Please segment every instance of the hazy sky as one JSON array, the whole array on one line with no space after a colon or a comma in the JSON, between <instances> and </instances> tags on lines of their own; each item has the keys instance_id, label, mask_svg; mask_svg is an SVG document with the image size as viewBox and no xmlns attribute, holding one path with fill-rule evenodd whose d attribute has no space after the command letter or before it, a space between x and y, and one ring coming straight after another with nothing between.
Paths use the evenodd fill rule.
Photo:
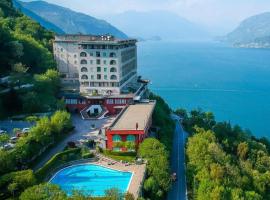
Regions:
<instances>
[{"instance_id":1,"label":"hazy sky","mask_svg":"<svg viewBox=\"0 0 270 200\"><path fill-rule=\"evenodd\" d=\"M165 10L173 12L190 20L209 27L219 27L224 29L224 30L233 28L243 19L252 15L268 11L270 11L270 0L45 0L48 2L54 3L65 7L101 18L105 16L130 10L144 11L157 10Z\"/></svg>"}]
</instances>

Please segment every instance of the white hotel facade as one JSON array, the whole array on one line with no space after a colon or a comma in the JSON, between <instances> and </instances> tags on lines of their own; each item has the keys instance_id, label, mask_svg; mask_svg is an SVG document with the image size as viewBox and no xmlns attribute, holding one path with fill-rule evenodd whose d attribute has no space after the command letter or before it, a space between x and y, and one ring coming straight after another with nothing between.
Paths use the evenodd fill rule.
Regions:
<instances>
[{"instance_id":1,"label":"white hotel facade","mask_svg":"<svg viewBox=\"0 0 270 200\"><path fill-rule=\"evenodd\" d=\"M131 39L121 40L115 38L109 35L102 36L82 35L61 35L55 37L54 46L53 44L55 58L61 77L62 85L71 86L73 89L77 87L80 92L89 95L118 95L126 91L131 87L136 86L138 78L137 71L137 51L136 40Z\"/></svg>"}]
</instances>

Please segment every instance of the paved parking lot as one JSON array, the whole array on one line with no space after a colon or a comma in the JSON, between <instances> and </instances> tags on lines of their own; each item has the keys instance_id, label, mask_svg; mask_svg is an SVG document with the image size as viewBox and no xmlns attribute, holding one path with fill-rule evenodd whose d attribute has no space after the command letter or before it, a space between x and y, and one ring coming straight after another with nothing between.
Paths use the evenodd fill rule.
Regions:
<instances>
[{"instance_id":1,"label":"paved parking lot","mask_svg":"<svg viewBox=\"0 0 270 200\"><path fill-rule=\"evenodd\" d=\"M7 120L3 120L5 121L0 121L0 129L2 129L7 130L10 136L14 136L13 130L14 128L18 128L20 129L32 127L35 124L31 123L30 123L26 121L21 121Z\"/></svg>"}]
</instances>

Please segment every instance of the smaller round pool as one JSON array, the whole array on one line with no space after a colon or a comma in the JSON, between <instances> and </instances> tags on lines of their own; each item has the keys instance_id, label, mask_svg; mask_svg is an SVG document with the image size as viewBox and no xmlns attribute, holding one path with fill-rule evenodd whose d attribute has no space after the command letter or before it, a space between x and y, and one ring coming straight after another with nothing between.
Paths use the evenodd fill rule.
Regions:
<instances>
[{"instance_id":1,"label":"smaller round pool","mask_svg":"<svg viewBox=\"0 0 270 200\"><path fill-rule=\"evenodd\" d=\"M81 165L76 165L65 168L56 173L50 181L52 183L60 186L61 189L65 191L70 196L74 190L79 191L86 195L89 195L94 197L99 196L104 196L106 190L113 188L117 188L123 193L127 192L132 175L132 173L128 172L119 171L111 169L97 165L91 164L79 164Z\"/></svg>"}]
</instances>

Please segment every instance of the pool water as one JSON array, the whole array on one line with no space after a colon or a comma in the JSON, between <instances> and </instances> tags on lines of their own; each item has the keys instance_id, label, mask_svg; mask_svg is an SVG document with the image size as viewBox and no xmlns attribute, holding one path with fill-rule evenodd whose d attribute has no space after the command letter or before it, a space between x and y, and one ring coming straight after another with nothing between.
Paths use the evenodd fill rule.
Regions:
<instances>
[{"instance_id":1,"label":"pool water","mask_svg":"<svg viewBox=\"0 0 270 200\"><path fill-rule=\"evenodd\" d=\"M89 195L95 197L100 196L104 196L106 190L113 188L117 188L123 193L127 192L132 175L133 174L129 172L125 172L114 170L100 166L91 164L85 164L81 165L76 165L69 167L63 169L56 173L54 177L49 181L52 183L60 186L61 189L65 191L70 196L74 190L80 191L83 195Z\"/></svg>"}]
</instances>

